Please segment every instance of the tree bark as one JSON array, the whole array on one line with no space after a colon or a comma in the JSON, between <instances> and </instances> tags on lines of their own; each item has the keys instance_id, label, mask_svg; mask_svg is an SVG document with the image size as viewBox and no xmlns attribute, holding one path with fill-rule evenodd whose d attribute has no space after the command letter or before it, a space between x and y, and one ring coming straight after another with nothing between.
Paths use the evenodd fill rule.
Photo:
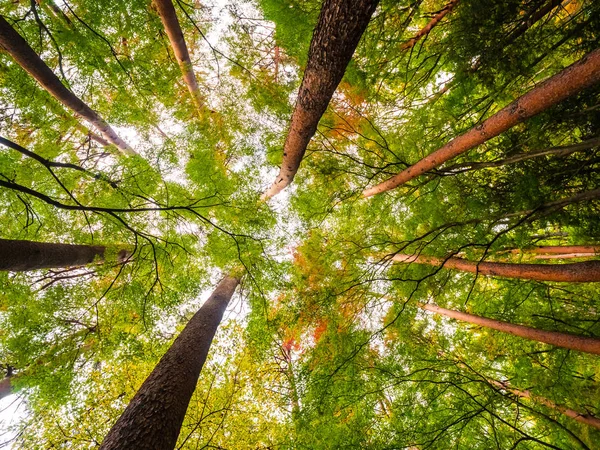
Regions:
<instances>
[{"instance_id":1,"label":"tree bark","mask_svg":"<svg viewBox=\"0 0 600 450\"><path fill-rule=\"evenodd\" d=\"M175 446L188 405L197 383L199 375L206 358L215 333L227 306L239 282L238 278L227 276L220 282L210 297L189 322L136 393L124 412L109 432L101 446L101 450L118 449L137 449L172 450Z\"/></svg>"},{"instance_id":2,"label":"tree bark","mask_svg":"<svg viewBox=\"0 0 600 450\"><path fill-rule=\"evenodd\" d=\"M431 30L448 14L450 13L459 1L460 0L451 0L448 4L441 9L428 23L427 25L420 30L409 40L400 46L400 50L407 50L412 48L420 40L424 37L428 35Z\"/></svg>"},{"instance_id":3,"label":"tree bark","mask_svg":"<svg viewBox=\"0 0 600 450\"><path fill-rule=\"evenodd\" d=\"M11 380L12 376L5 376L0 383L0 400L12 394L13 394L12 389Z\"/></svg>"},{"instance_id":4,"label":"tree bark","mask_svg":"<svg viewBox=\"0 0 600 450\"><path fill-rule=\"evenodd\" d=\"M600 81L600 48L591 52L575 63L545 81L489 118L479 125L452 140L440 148L398 174L379 184L363 191L362 196L367 197L393 189L441 165L445 162L483 143L516 125L556 104L570 96Z\"/></svg>"},{"instance_id":5,"label":"tree bark","mask_svg":"<svg viewBox=\"0 0 600 450\"><path fill-rule=\"evenodd\" d=\"M458 311L446 309L435 305L427 304L417 304L422 309L451 318L503 332L524 338L560 347L578 351L600 355L600 339L552 331L547 331L483 317Z\"/></svg>"},{"instance_id":6,"label":"tree bark","mask_svg":"<svg viewBox=\"0 0 600 450\"><path fill-rule=\"evenodd\" d=\"M291 183L299 167L309 142L316 131L319 120L324 113L366 28L379 0L325 0L313 35L309 51L307 65L299 91L288 134L283 148L283 160L277 178L262 196L264 200L271 198Z\"/></svg>"},{"instance_id":7,"label":"tree bark","mask_svg":"<svg viewBox=\"0 0 600 450\"><path fill-rule=\"evenodd\" d=\"M511 249L507 252L514 253L550 254L554 255L557 254L564 254L577 253L591 255L600 254L600 245L596 246L592 245L573 245L571 246L543 246L529 247L521 249Z\"/></svg>"},{"instance_id":8,"label":"tree bark","mask_svg":"<svg viewBox=\"0 0 600 450\"><path fill-rule=\"evenodd\" d=\"M500 382L495 380L487 379L490 384L498 388L506 391L520 398L525 398L544 405L550 408L558 411L566 416L571 418L581 423L600 429L600 419L590 414L584 414L557 404L546 398L531 394L530 390L522 390L512 387L506 382Z\"/></svg>"},{"instance_id":9,"label":"tree bark","mask_svg":"<svg viewBox=\"0 0 600 450\"><path fill-rule=\"evenodd\" d=\"M178 20L174 6L171 0L154 0L153 2L164 27L174 53L181 70L183 79L191 95L195 105L199 112L203 110L204 102L193 69L187 46Z\"/></svg>"},{"instance_id":10,"label":"tree bark","mask_svg":"<svg viewBox=\"0 0 600 450\"><path fill-rule=\"evenodd\" d=\"M91 263L104 261L107 246L61 244L57 243L46 243L23 240L12 240L0 239L0 271L11 271L16 272L45 269L83 266ZM131 256L131 251L121 248L117 253L117 261L122 262Z\"/></svg>"},{"instance_id":11,"label":"tree bark","mask_svg":"<svg viewBox=\"0 0 600 450\"><path fill-rule=\"evenodd\" d=\"M487 168L493 168L505 165L512 164L542 156L553 156L560 157L567 156L573 153L581 152L600 145L600 138L595 138L579 143L566 146L556 147L529 152L519 153L497 161L475 162L468 162L442 168L438 171L445 175L449 175Z\"/></svg>"},{"instance_id":12,"label":"tree bark","mask_svg":"<svg viewBox=\"0 0 600 450\"><path fill-rule=\"evenodd\" d=\"M420 255L413 255L395 254L392 259L398 262L410 262L459 270L484 275L541 281L568 282L600 282L600 260L582 262L566 264L524 264L489 262L474 262L455 257L451 257L446 259Z\"/></svg>"},{"instance_id":13,"label":"tree bark","mask_svg":"<svg viewBox=\"0 0 600 450\"><path fill-rule=\"evenodd\" d=\"M27 43L10 25L4 18L0 15L0 47L4 48L24 70L34 77L39 84L64 105L74 111L76 115L88 121L99 130L103 137L124 153L130 155L137 153L119 137L107 122L72 92L63 85L60 80Z\"/></svg>"}]
</instances>

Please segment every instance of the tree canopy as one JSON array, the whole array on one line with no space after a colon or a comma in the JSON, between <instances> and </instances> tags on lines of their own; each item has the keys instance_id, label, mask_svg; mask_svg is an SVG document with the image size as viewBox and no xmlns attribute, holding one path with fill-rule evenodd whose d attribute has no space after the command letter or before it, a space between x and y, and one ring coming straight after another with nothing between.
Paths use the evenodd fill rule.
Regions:
<instances>
[{"instance_id":1,"label":"tree canopy","mask_svg":"<svg viewBox=\"0 0 600 450\"><path fill-rule=\"evenodd\" d=\"M357 0L131 0L21 0L0 3L0 411L0 448L98 448L176 337L204 311L200 308L224 276L235 274L235 293L214 338L181 426L176 448L263 449L544 449L599 448L600 420L600 2L593 0ZM285 186L272 187L285 175Z\"/></svg>"}]
</instances>

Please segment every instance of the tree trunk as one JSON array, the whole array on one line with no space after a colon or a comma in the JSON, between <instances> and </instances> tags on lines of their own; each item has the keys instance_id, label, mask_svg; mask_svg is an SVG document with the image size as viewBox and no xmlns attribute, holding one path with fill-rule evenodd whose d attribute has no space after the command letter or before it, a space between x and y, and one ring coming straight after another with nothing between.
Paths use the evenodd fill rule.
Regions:
<instances>
[{"instance_id":1,"label":"tree trunk","mask_svg":"<svg viewBox=\"0 0 600 450\"><path fill-rule=\"evenodd\" d=\"M600 260L582 262L567 264L524 264L489 262L474 262L455 257L451 257L446 259L420 255L413 255L395 254L392 259L398 262L410 262L459 270L484 275L540 281L569 282L595 282L600 281Z\"/></svg>"},{"instance_id":2,"label":"tree trunk","mask_svg":"<svg viewBox=\"0 0 600 450\"><path fill-rule=\"evenodd\" d=\"M452 140L440 148L398 174L379 184L363 191L362 196L367 197L393 189L441 165L445 162L483 143L516 125L556 104L570 96L600 81L600 48L589 53L578 61L542 83L489 118L479 125Z\"/></svg>"},{"instance_id":3,"label":"tree trunk","mask_svg":"<svg viewBox=\"0 0 600 450\"><path fill-rule=\"evenodd\" d=\"M187 46L178 20L174 6L171 0L154 0L153 2L164 27L174 53L181 70L184 82L187 86L196 107L200 111L204 108L204 102L193 69Z\"/></svg>"},{"instance_id":4,"label":"tree trunk","mask_svg":"<svg viewBox=\"0 0 600 450\"><path fill-rule=\"evenodd\" d=\"M442 168L438 171L445 175L449 175L487 168L493 168L515 163L543 156L554 156L558 157L567 156L573 153L584 151L600 145L600 138L594 138L589 140L567 146L563 146L529 152L519 153L497 161L477 162L468 162Z\"/></svg>"},{"instance_id":5,"label":"tree trunk","mask_svg":"<svg viewBox=\"0 0 600 450\"><path fill-rule=\"evenodd\" d=\"M0 383L0 400L12 394L13 394L12 389L11 380L12 376L5 376Z\"/></svg>"},{"instance_id":6,"label":"tree trunk","mask_svg":"<svg viewBox=\"0 0 600 450\"><path fill-rule=\"evenodd\" d=\"M448 4L441 9L429 22L429 23L418 32L409 40L400 46L400 50L406 50L410 49L420 40L424 37L428 35L431 30L448 14L450 13L459 1L460 0L451 0Z\"/></svg>"},{"instance_id":7,"label":"tree trunk","mask_svg":"<svg viewBox=\"0 0 600 450\"><path fill-rule=\"evenodd\" d=\"M581 423L600 429L600 419L592 415L580 413L572 409L561 406L546 398L534 395L528 390L520 390L510 386L507 382L500 382L495 380L487 379L490 384L498 388L506 391L518 397L529 399L558 411L566 416L571 418Z\"/></svg>"},{"instance_id":8,"label":"tree trunk","mask_svg":"<svg viewBox=\"0 0 600 450\"><path fill-rule=\"evenodd\" d=\"M311 42L306 69L299 91L288 134L283 148L283 159L277 179L261 197L266 200L274 196L291 183L299 167L309 141L316 131L319 120L325 111L341 79L361 37L366 28L379 0L325 0Z\"/></svg>"},{"instance_id":9,"label":"tree trunk","mask_svg":"<svg viewBox=\"0 0 600 450\"><path fill-rule=\"evenodd\" d=\"M137 449L172 450L175 446L188 405L197 383L199 375L206 358L215 333L225 310L239 282L238 278L227 276L220 282L210 297L189 322L136 393L124 412L109 432L100 448L104 450L113 449Z\"/></svg>"},{"instance_id":10,"label":"tree trunk","mask_svg":"<svg viewBox=\"0 0 600 450\"><path fill-rule=\"evenodd\" d=\"M72 110L79 116L88 121L99 130L103 137L118 148L124 153L131 155L136 154L134 150L126 144L100 116L73 93L63 85L59 79L26 42L9 24L4 18L0 15L0 47L4 48L24 70L34 77L39 84L64 105Z\"/></svg>"},{"instance_id":11,"label":"tree trunk","mask_svg":"<svg viewBox=\"0 0 600 450\"><path fill-rule=\"evenodd\" d=\"M600 339L569 334L560 332L540 330L535 328L519 325L452 310L429 304L419 304L418 306L422 309L448 317L499 331L535 341L573 350L600 355Z\"/></svg>"},{"instance_id":12,"label":"tree trunk","mask_svg":"<svg viewBox=\"0 0 600 450\"><path fill-rule=\"evenodd\" d=\"M51 243L46 243L23 240L12 240L0 239L0 271L11 271L16 272L43 269L71 267L83 266L91 263L104 261L107 247L90 245L78 245ZM117 261L122 262L131 256L131 251L121 248L117 253Z\"/></svg>"},{"instance_id":13,"label":"tree trunk","mask_svg":"<svg viewBox=\"0 0 600 450\"><path fill-rule=\"evenodd\" d=\"M592 257L595 254L600 254L600 246L588 245L573 245L571 246L543 246L529 247L521 249L511 249L507 251L514 254L517 253L548 254L554 255L559 254L567 254L574 253L585 254Z\"/></svg>"}]
</instances>

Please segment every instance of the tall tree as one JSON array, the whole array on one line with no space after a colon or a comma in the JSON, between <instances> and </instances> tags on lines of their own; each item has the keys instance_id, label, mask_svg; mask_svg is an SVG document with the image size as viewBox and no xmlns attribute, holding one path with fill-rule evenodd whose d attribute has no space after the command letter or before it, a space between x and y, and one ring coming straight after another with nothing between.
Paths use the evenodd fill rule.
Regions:
<instances>
[{"instance_id":1,"label":"tall tree","mask_svg":"<svg viewBox=\"0 0 600 450\"><path fill-rule=\"evenodd\" d=\"M14 30L4 18L0 16L0 44L14 59L26 71L43 87L60 102L73 111L80 117L88 121L97 128L104 138L124 153L132 155L137 153L118 136L111 126L77 96L63 85L60 80L21 36L18 32Z\"/></svg>"},{"instance_id":2,"label":"tall tree","mask_svg":"<svg viewBox=\"0 0 600 450\"><path fill-rule=\"evenodd\" d=\"M327 107L366 28L380 0L324 0L318 22L315 28L310 46L307 64L299 91L283 150L283 161L276 179L263 195L263 199L269 199L278 193L291 183L298 170L308 144L315 133L320 119Z\"/></svg>"},{"instance_id":3,"label":"tall tree","mask_svg":"<svg viewBox=\"0 0 600 450\"><path fill-rule=\"evenodd\" d=\"M478 325L532 340L574 350L596 354L600 354L600 339L551 331L541 330L525 326L510 323L443 308L430 304L418 304L420 308L431 312L455 319Z\"/></svg>"},{"instance_id":4,"label":"tall tree","mask_svg":"<svg viewBox=\"0 0 600 450\"><path fill-rule=\"evenodd\" d=\"M171 0L154 0L153 3L159 15L182 73L183 79L191 95L197 109L201 111L205 103L197 82L188 50L176 13L174 6Z\"/></svg>"},{"instance_id":5,"label":"tall tree","mask_svg":"<svg viewBox=\"0 0 600 450\"><path fill-rule=\"evenodd\" d=\"M226 276L217 286L210 297L192 318L139 389L119 419L114 425L101 445L100 449L149 448L170 450L174 448L190 400L195 388L214 336L227 306L240 280L232 276Z\"/></svg>"},{"instance_id":6,"label":"tall tree","mask_svg":"<svg viewBox=\"0 0 600 450\"><path fill-rule=\"evenodd\" d=\"M132 254L126 249L120 249L97 245L78 245L54 243L48 243L20 240L14 240L0 239L0 270L17 272L41 269L72 267L82 266L96 262L102 262L109 257L108 253L114 252L114 259L119 262L123 262Z\"/></svg>"},{"instance_id":7,"label":"tall tree","mask_svg":"<svg viewBox=\"0 0 600 450\"><path fill-rule=\"evenodd\" d=\"M489 118L479 125L452 140L440 148L396 175L383 182L364 190L361 196L369 197L395 188L441 165L445 162L500 134L501 133L584 89L600 81L600 50L594 50L578 61L542 83Z\"/></svg>"},{"instance_id":8,"label":"tall tree","mask_svg":"<svg viewBox=\"0 0 600 450\"><path fill-rule=\"evenodd\" d=\"M437 266L484 275L542 281L575 282L595 282L600 281L600 261L590 261L566 264L527 264L475 261L471 261L456 257L442 258L420 255L413 255L395 254L392 259L398 262L404 262Z\"/></svg>"}]
</instances>

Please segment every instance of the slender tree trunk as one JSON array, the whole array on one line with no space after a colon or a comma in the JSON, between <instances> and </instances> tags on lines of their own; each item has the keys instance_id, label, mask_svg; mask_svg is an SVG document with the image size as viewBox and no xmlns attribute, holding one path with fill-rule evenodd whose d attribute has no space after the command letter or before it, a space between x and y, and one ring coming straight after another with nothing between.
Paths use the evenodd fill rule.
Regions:
<instances>
[{"instance_id":1,"label":"slender tree trunk","mask_svg":"<svg viewBox=\"0 0 600 450\"><path fill-rule=\"evenodd\" d=\"M529 247L521 249L511 249L507 251L514 254L522 253L545 254L561 254L575 253L591 255L600 254L600 245L596 246L592 245L574 245L570 246L543 246Z\"/></svg>"},{"instance_id":2,"label":"slender tree trunk","mask_svg":"<svg viewBox=\"0 0 600 450\"><path fill-rule=\"evenodd\" d=\"M400 46L400 50L406 50L410 49L420 40L424 37L428 35L431 30L448 14L450 13L459 1L460 0L451 0L448 4L441 9L429 22L429 23L418 32L409 40Z\"/></svg>"},{"instance_id":3,"label":"slender tree trunk","mask_svg":"<svg viewBox=\"0 0 600 450\"><path fill-rule=\"evenodd\" d=\"M113 449L137 449L172 450L175 446L188 405L197 383L199 375L206 358L215 333L227 306L239 282L238 278L227 276L220 282L210 297L189 322L136 393L124 412L109 432L100 448L104 450Z\"/></svg>"},{"instance_id":4,"label":"slender tree trunk","mask_svg":"<svg viewBox=\"0 0 600 450\"><path fill-rule=\"evenodd\" d=\"M484 275L542 281L567 282L595 282L600 281L600 260L582 262L567 264L524 264L489 262L474 262L455 257L451 257L446 259L420 255L412 255L396 254L391 258L395 261L422 264L447 268Z\"/></svg>"},{"instance_id":5,"label":"slender tree trunk","mask_svg":"<svg viewBox=\"0 0 600 450\"><path fill-rule=\"evenodd\" d=\"M0 271L11 271L16 272L40 269L58 268L84 266L91 263L105 261L107 246L77 245L53 243L46 243L22 240L12 240L0 239ZM122 263L131 255L130 251L125 249L115 249L117 260Z\"/></svg>"},{"instance_id":6,"label":"slender tree trunk","mask_svg":"<svg viewBox=\"0 0 600 450\"><path fill-rule=\"evenodd\" d=\"M451 318L492 329L517 336L527 339L573 350L600 355L600 339L552 331L547 331L525 326L510 323L452 310L429 304L419 304L418 306L422 309Z\"/></svg>"},{"instance_id":7,"label":"slender tree trunk","mask_svg":"<svg viewBox=\"0 0 600 450\"><path fill-rule=\"evenodd\" d=\"M39 84L64 105L72 110L79 116L88 121L99 130L103 137L118 148L124 153L132 155L137 153L119 137L107 122L103 120L100 116L73 93L63 85L59 79L26 42L9 24L4 18L0 15L0 47L4 48L24 70L34 77Z\"/></svg>"},{"instance_id":8,"label":"slender tree trunk","mask_svg":"<svg viewBox=\"0 0 600 450\"><path fill-rule=\"evenodd\" d=\"M283 159L277 179L263 195L262 199L269 199L278 193L291 183L299 167L307 146L316 131L319 120L325 111L367 26L379 0L325 0L313 35L309 51L307 65L299 91L288 134L283 148Z\"/></svg>"},{"instance_id":9,"label":"slender tree trunk","mask_svg":"<svg viewBox=\"0 0 600 450\"><path fill-rule=\"evenodd\" d=\"M595 138L575 144L534 151L516 154L501 160L485 162L468 162L441 168L440 171L443 174L454 174L486 168L493 168L515 163L543 156L552 156L561 157L569 155L573 153L584 151L600 145L600 138Z\"/></svg>"},{"instance_id":10,"label":"slender tree trunk","mask_svg":"<svg viewBox=\"0 0 600 450\"><path fill-rule=\"evenodd\" d=\"M5 376L0 383L0 400L12 394L13 394L12 389L11 380L12 376Z\"/></svg>"},{"instance_id":11,"label":"slender tree trunk","mask_svg":"<svg viewBox=\"0 0 600 450\"><path fill-rule=\"evenodd\" d=\"M178 20L174 6L171 0L152 0L164 27L174 53L181 70L184 82L187 86L196 107L199 111L203 111L204 103L193 69L187 46Z\"/></svg>"},{"instance_id":12,"label":"slender tree trunk","mask_svg":"<svg viewBox=\"0 0 600 450\"><path fill-rule=\"evenodd\" d=\"M589 53L577 62L548 79L483 122L462 135L455 138L442 147L396 175L385 181L364 191L362 197L368 197L393 189L441 165L445 162L483 143L516 125L556 104L570 96L600 81L600 48Z\"/></svg>"},{"instance_id":13,"label":"slender tree trunk","mask_svg":"<svg viewBox=\"0 0 600 450\"><path fill-rule=\"evenodd\" d=\"M70 26L72 22L69 18L59 6L52 0L36 0L36 3L45 9L49 11L51 15L58 18L63 21L66 25Z\"/></svg>"},{"instance_id":14,"label":"slender tree trunk","mask_svg":"<svg viewBox=\"0 0 600 450\"><path fill-rule=\"evenodd\" d=\"M540 396L534 395L528 390L522 390L511 387L509 383L505 382L500 382L495 380L487 379L490 384L498 388L506 391L520 398L525 398L544 405L550 408L558 411L566 416L571 418L581 423L600 429L600 419L592 415L581 413L566 407L559 405L548 399Z\"/></svg>"}]
</instances>

